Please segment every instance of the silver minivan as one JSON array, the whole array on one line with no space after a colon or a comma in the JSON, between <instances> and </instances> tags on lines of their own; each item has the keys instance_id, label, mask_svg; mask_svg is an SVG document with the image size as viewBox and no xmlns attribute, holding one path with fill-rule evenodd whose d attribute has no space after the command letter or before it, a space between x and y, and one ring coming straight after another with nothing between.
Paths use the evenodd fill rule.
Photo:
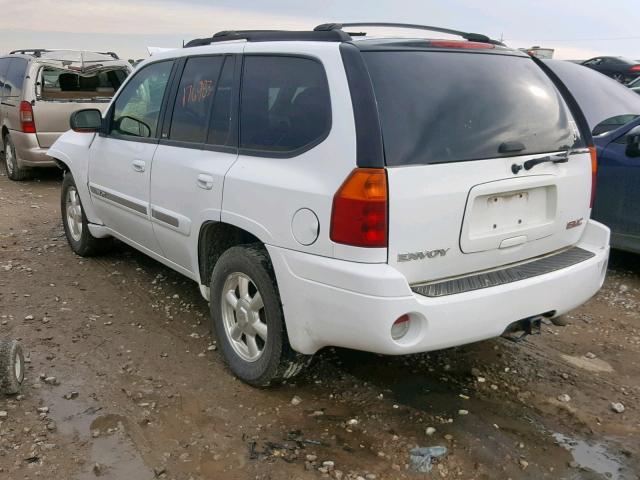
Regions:
<instances>
[{"instance_id":1,"label":"silver minivan","mask_svg":"<svg viewBox=\"0 0 640 480\"><path fill-rule=\"evenodd\" d=\"M131 64L111 52L103 53L83 51L34 49L13 51L9 55L0 57L0 119L1 137L0 146L8 178L18 181L28 178L34 167L47 167L56 165L47 155L47 150L63 132L69 129L69 117L74 111L86 108L105 109L116 91L132 70Z\"/></svg>"}]
</instances>

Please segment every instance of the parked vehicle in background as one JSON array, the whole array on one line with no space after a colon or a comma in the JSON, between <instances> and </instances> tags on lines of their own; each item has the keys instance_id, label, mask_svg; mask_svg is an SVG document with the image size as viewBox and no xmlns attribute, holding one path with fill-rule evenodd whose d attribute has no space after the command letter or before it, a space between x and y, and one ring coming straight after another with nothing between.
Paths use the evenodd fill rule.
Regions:
<instances>
[{"instance_id":1,"label":"parked vehicle in background","mask_svg":"<svg viewBox=\"0 0 640 480\"><path fill-rule=\"evenodd\" d=\"M635 93L640 94L640 77L638 77L638 78L627 85L628 87L632 89Z\"/></svg>"},{"instance_id":2,"label":"parked vehicle in background","mask_svg":"<svg viewBox=\"0 0 640 480\"><path fill-rule=\"evenodd\" d=\"M4 161L8 177L13 180L23 180L29 176L32 168L56 166L46 154L48 149L62 133L69 129L69 115L77 110L89 107L104 109L132 69L128 62L121 60L113 53L99 53L83 51L34 49L14 51L8 56L0 57L0 151L4 156Z\"/></svg>"},{"instance_id":3,"label":"parked vehicle in background","mask_svg":"<svg viewBox=\"0 0 640 480\"><path fill-rule=\"evenodd\" d=\"M319 348L336 346L396 355L435 350L491 338L507 332L535 332L543 318L556 318L589 299L603 284L608 257L609 229L589 219L596 151L582 113L560 81L553 80L540 61L485 36L430 27L395 25L460 35L465 40L353 38L337 24L327 24L307 32L224 32L188 43L186 48L157 54L142 64L122 87L102 119L98 110L81 110L72 116L71 127L48 151L66 171L61 194L61 214L68 242L75 253L88 257L108 247L109 237L116 237L196 281L210 303L212 323L223 356L234 373L249 384L262 386L297 374ZM343 27L390 26L386 24L347 24Z\"/></svg>"},{"instance_id":4,"label":"parked vehicle in background","mask_svg":"<svg viewBox=\"0 0 640 480\"><path fill-rule=\"evenodd\" d=\"M597 71L614 79L620 83L627 83L632 80L640 77L640 63L634 60L627 59L623 57L605 56L601 57L596 57L583 62L582 65Z\"/></svg>"},{"instance_id":5,"label":"parked vehicle in background","mask_svg":"<svg viewBox=\"0 0 640 480\"><path fill-rule=\"evenodd\" d=\"M610 79L606 78L580 66L564 62L550 61L546 63L565 83L581 106L587 120L594 132L594 141L597 148L598 160L597 193L592 214L593 218L609 226L612 232L611 243L614 248L640 253L640 162L640 98L627 88Z\"/></svg>"}]
</instances>

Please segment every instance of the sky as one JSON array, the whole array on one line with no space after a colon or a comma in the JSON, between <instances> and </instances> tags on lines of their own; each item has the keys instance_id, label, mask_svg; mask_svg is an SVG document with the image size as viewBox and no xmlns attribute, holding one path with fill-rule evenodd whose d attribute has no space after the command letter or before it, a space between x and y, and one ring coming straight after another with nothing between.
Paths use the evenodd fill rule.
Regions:
<instances>
[{"instance_id":1,"label":"sky","mask_svg":"<svg viewBox=\"0 0 640 480\"><path fill-rule=\"evenodd\" d=\"M485 34L495 38L502 38L510 47L530 47L536 45L555 49L555 57L562 59L585 59L601 55L618 55L640 60L640 0L380 0L376 1L346 0L43 0L0 0L0 54L19 48L62 48L117 52L122 58L142 58L147 56L146 46L178 47L192 38L205 37L222 30L259 29L311 29L319 23L363 21L417 23ZM392 33L368 28L369 33ZM398 31L402 34L417 35L414 31Z\"/></svg>"}]
</instances>

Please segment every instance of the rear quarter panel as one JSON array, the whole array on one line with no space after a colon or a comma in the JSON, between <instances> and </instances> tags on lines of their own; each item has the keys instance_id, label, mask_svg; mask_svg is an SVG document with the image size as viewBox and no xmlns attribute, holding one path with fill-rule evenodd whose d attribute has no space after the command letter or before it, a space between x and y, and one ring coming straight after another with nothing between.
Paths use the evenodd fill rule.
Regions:
<instances>
[{"instance_id":1,"label":"rear quarter panel","mask_svg":"<svg viewBox=\"0 0 640 480\"><path fill-rule=\"evenodd\" d=\"M325 139L312 149L292 158L265 158L241 154L225 177L222 221L235 225L250 232L267 244L308 253L360 262L386 262L386 249L369 249L349 247L332 242L330 238L330 224L333 196L349 174L356 166L356 140L354 118L350 92L338 44L324 44L320 42L276 42L268 44L248 43L245 48L245 54L297 55L315 58L323 64L329 86L332 115L331 131ZM304 208L312 210L319 220L319 237L312 245L303 245L297 242L292 232L292 221L295 213Z\"/></svg>"}]
</instances>

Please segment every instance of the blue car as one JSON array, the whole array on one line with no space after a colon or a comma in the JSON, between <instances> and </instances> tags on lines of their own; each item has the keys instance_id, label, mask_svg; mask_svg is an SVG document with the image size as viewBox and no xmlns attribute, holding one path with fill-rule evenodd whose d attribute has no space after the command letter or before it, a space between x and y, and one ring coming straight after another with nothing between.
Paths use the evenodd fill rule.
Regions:
<instances>
[{"instance_id":1,"label":"blue car","mask_svg":"<svg viewBox=\"0 0 640 480\"><path fill-rule=\"evenodd\" d=\"M581 107L592 130L598 158L597 186L592 218L605 224L611 229L611 246L617 249L640 253L640 97L630 89L608 78L580 65L556 60L546 60L545 64L552 69L569 89Z\"/></svg>"}]
</instances>

